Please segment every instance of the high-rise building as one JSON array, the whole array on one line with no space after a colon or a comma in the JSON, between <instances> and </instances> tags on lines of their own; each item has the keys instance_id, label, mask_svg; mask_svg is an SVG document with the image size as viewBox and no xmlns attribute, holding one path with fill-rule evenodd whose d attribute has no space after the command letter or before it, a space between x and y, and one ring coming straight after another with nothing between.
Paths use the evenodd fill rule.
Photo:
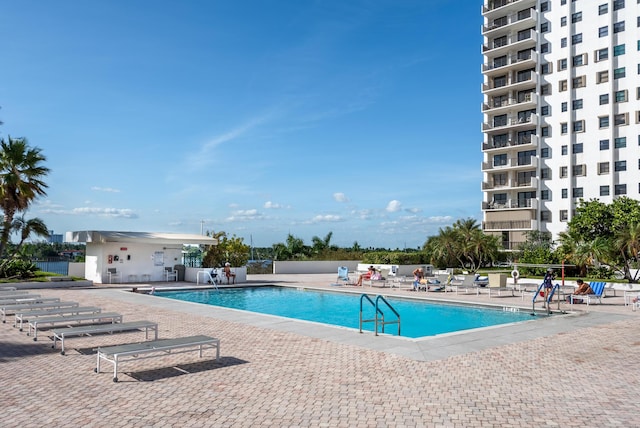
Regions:
<instances>
[{"instance_id":1,"label":"high-rise building","mask_svg":"<svg viewBox=\"0 0 640 428\"><path fill-rule=\"evenodd\" d=\"M554 238L567 227L581 198L585 200L597 199L607 204L620 195L640 200L640 0L490 0L483 5L483 106L483 212L485 233L501 236L504 248L513 251L525 240L525 231L551 232Z\"/></svg>"}]
</instances>

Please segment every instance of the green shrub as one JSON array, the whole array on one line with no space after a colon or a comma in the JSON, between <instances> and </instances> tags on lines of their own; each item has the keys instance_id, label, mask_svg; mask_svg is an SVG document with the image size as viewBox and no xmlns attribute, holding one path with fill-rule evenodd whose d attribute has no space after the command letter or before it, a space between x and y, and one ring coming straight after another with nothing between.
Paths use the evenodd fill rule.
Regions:
<instances>
[{"instance_id":1,"label":"green shrub","mask_svg":"<svg viewBox=\"0 0 640 428\"><path fill-rule=\"evenodd\" d=\"M0 265L0 277L5 278L25 279L34 277L35 273L38 269L35 264L31 262L26 260L16 259L5 259Z\"/></svg>"}]
</instances>

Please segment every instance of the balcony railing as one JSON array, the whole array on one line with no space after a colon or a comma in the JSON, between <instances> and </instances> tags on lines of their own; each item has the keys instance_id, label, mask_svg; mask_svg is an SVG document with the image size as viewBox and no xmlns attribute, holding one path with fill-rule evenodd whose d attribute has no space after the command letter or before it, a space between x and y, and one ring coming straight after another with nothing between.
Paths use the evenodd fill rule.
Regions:
<instances>
[{"instance_id":1,"label":"balcony railing","mask_svg":"<svg viewBox=\"0 0 640 428\"><path fill-rule=\"evenodd\" d=\"M508 15L499 17L502 20L498 22L494 20L487 24L482 26L482 33L484 33L508 26L528 19L534 18L537 16L532 11L532 9L528 9L526 10L510 13Z\"/></svg>"},{"instance_id":2,"label":"balcony railing","mask_svg":"<svg viewBox=\"0 0 640 428\"><path fill-rule=\"evenodd\" d=\"M525 199L521 200L515 199L510 199L503 202L482 202L482 210L486 211L489 210L498 210L521 209L537 209L538 205L537 199Z\"/></svg>"},{"instance_id":3,"label":"balcony railing","mask_svg":"<svg viewBox=\"0 0 640 428\"><path fill-rule=\"evenodd\" d=\"M504 221L491 221L483 222L483 230L529 230L532 228L533 220L506 220Z\"/></svg>"},{"instance_id":4,"label":"balcony railing","mask_svg":"<svg viewBox=\"0 0 640 428\"><path fill-rule=\"evenodd\" d=\"M526 55L524 54L520 54L508 55L507 58L502 61L486 63L482 65L482 71L487 72L500 69L504 67L511 66L518 64L522 64L528 61L532 63L538 63L538 53L529 51Z\"/></svg>"},{"instance_id":5,"label":"balcony railing","mask_svg":"<svg viewBox=\"0 0 640 428\"><path fill-rule=\"evenodd\" d=\"M534 6L536 2L524 0L491 0L482 6L482 12L484 14L496 10L509 5L517 3L532 3Z\"/></svg>"},{"instance_id":6,"label":"balcony railing","mask_svg":"<svg viewBox=\"0 0 640 428\"><path fill-rule=\"evenodd\" d=\"M509 33L505 36L491 40L486 44L482 45L482 52L485 54L492 51L507 47L513 46L516 44L526 44L526 42L532 42L528 44L534 45L537 38L537 31L531 29L528 33L524 33L519 31Z\"/></svg>"},{"instance_id":7,"label":"balcony railing","mask_svg":"<svg viewBox=\"0 0 640 428\"><path fill-rule=\"evenodd\" d=\"M489 123L485 122L482 126L482 131L489 131L503 128L516 126L537 125L538 121L538 118L536 114L531 114L528 116L512 116L508 117L503 121L494 121L493 123Z\"/></svg>"},{"instance_id":8,"label":"balcony railing","mask_svg":"<svg viewBox=\"0 0 640 428\"><path fill-rule=\"evenodd\" d=\"M520 90L535 87L539 76L533 72L526 76L509 75L507 79L504 83L500 82L497 84L493 79L489 79L489 83L482 83L482 92L485 93L491 91L495 91L499 94L501 91Z\"/></svg>"}]
</instances>

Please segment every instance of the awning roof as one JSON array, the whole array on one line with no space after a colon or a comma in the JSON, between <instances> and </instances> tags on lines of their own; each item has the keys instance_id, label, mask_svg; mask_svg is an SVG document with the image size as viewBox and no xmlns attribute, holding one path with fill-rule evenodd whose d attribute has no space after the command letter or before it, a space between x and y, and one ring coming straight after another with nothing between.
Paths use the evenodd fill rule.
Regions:
<instances>
[{"instance_id":1,"label":"awning roof","mask_svg":"<svg viewBox=\"0 0 640 428\"><path fill-rule=\"evenodd\" d=\"M217 245L218 241L211 237L194 234L180 234L166 233L144 232L97 231L73 231L71 232L66 232L66 242L105 243L109 242L122 243L138 243L161 244L192 244Z\"/></svg>"}]
</instances>

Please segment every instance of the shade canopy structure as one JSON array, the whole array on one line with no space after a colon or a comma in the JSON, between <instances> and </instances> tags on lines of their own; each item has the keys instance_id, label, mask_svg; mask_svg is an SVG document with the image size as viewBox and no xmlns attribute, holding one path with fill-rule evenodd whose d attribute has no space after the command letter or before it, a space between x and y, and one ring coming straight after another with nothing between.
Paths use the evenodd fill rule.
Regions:
<instances>
[{"instance_id":1,"label":"shade canopy structure","mask_svg":"<svg viewBox=\"0 0 640 428\"><path fill-rule=\"evenodd\" d=\"M211 237L194 234L184 234L145 232L104 231L73 231L66 233L66 242L91 243L128 243L174 245L176 244L207 245L218 245L217 239Z\"/></svg>"}]
</instances>

